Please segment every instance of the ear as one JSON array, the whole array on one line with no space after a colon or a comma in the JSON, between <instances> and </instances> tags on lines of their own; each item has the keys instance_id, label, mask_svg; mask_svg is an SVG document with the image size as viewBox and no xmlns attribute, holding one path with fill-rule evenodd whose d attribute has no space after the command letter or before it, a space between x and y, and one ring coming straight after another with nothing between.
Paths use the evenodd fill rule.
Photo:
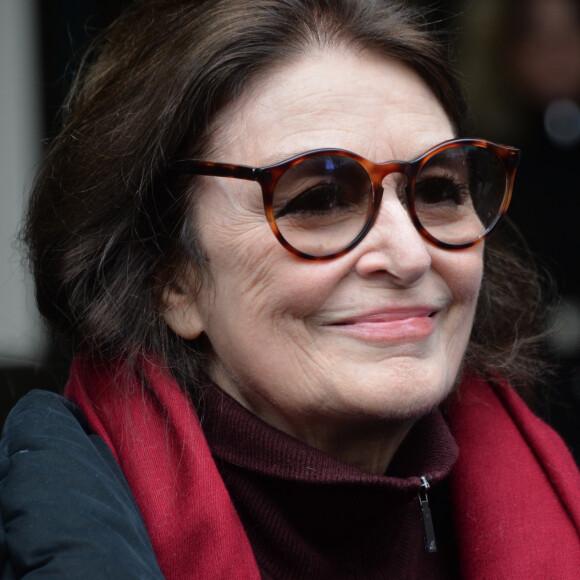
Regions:
<instances>
[{"instance_id":1,"label":"ear","mask_svg":"<svg viewBox=\"0 0 580 580\"><path fill-rule=\"evenodd\" d=\"M173 284L172 286L165 289L162 298L162 303L164 307L163 315L168 326L179 336L187 340L192 340L198 338L204 330L204 325L200 310L196 298L192 292L188 291L177 285Z\"/></svg>"}]
</instances>

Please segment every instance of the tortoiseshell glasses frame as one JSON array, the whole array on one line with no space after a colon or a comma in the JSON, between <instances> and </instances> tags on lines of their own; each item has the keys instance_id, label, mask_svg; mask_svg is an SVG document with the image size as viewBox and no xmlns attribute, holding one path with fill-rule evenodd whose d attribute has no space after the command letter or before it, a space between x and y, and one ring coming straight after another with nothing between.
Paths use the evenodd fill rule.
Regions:
<instances>
[{"instance_id":1,"label":"tortoiseshell glasses frame","mask_svg":"<svg viewBox=\"0 0 580 580\"><path fill-rule=\"evenodd\" d=\"M520 150L479 139L453 139L435 146L414 160L374 163L354 153L338 149L321 149L307 152L266 167L253 167L191 159L177 161L171 164L171 169L183 173L256 181L261 186L265 216L273 233L282 246L298 257L310 260L328 260L343 256L362 241L374 224L380 209L384 191L384 180L393 173L400 176L397 194L404 205L415 228L426 241L444 250L459 250L469 248L483 241L499 223L509 206L515 173L520 157Z\"/></svg>"}]
</instances>

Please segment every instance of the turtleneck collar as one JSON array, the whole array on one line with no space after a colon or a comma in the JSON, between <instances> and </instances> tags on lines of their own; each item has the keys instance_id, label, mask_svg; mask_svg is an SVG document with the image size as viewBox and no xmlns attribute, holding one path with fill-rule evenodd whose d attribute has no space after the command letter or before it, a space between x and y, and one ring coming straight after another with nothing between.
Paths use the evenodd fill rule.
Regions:
<instances>
[{"instance_id":1,"label":"turtleneck collar","mask_svg":"<svg viewBox=\"0 0 580 580\"><path fill-rule=\"evenodd\" d=\"M449 559L452 541L438 536L439 551L433 554L425 552L419 495L422 490L422 476L431 485L433 494L439 495L458 455L458 448L440 412L436 409L415 424L394 456L386 475L371 474L300 442L259 419L218 388L211 386L204 390L200 413L205 434L216 463L248 535L263 578L281 579L314 578L450 578Z\"/></svg>"}]
</instances>

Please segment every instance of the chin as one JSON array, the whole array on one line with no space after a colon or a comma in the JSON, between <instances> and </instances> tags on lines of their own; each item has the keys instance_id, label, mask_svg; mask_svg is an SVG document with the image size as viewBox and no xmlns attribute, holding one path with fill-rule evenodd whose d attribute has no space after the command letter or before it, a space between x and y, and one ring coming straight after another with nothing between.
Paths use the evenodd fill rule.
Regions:
<instances>
[{"instance_id":1,"label":"chin","mask_svg":"<svg viewBox=\"0 0 580 580\"><path fill-rule=\"evenodd\" d=\"M455 388L456 384L456 377L442 372L434 373L421 373L385 375L373 378L354 392L343 391L339 397L341 406L345 409L350 409L351 413L377 419L398 421L415 420L427 414L444 401ZM362 385L359 378L358 384Z\"/></svg>"}]
</instances>

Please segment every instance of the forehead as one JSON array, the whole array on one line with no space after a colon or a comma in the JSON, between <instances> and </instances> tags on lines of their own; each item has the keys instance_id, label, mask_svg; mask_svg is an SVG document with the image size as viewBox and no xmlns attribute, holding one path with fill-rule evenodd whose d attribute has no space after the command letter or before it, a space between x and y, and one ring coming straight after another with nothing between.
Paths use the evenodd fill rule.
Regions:
<instances>
[{"instance_id":1,"label":"forehead","mask_svg":"<svg viewBox=\"0 0 580 580\"><path fill-rule=\"evenodd\" d=\"M441 105L429 87L412 68L396 60L364 53L358 53L345 48L316 52L306 55L259 79L249 86L239 99L224 109L215 122L212 140L212 155L216 160L255 166L263 166L312 149L336 147L353 151L375 161L412 158L434 145L453 136L451 124Z\"/></svg>"}]
</instances>

